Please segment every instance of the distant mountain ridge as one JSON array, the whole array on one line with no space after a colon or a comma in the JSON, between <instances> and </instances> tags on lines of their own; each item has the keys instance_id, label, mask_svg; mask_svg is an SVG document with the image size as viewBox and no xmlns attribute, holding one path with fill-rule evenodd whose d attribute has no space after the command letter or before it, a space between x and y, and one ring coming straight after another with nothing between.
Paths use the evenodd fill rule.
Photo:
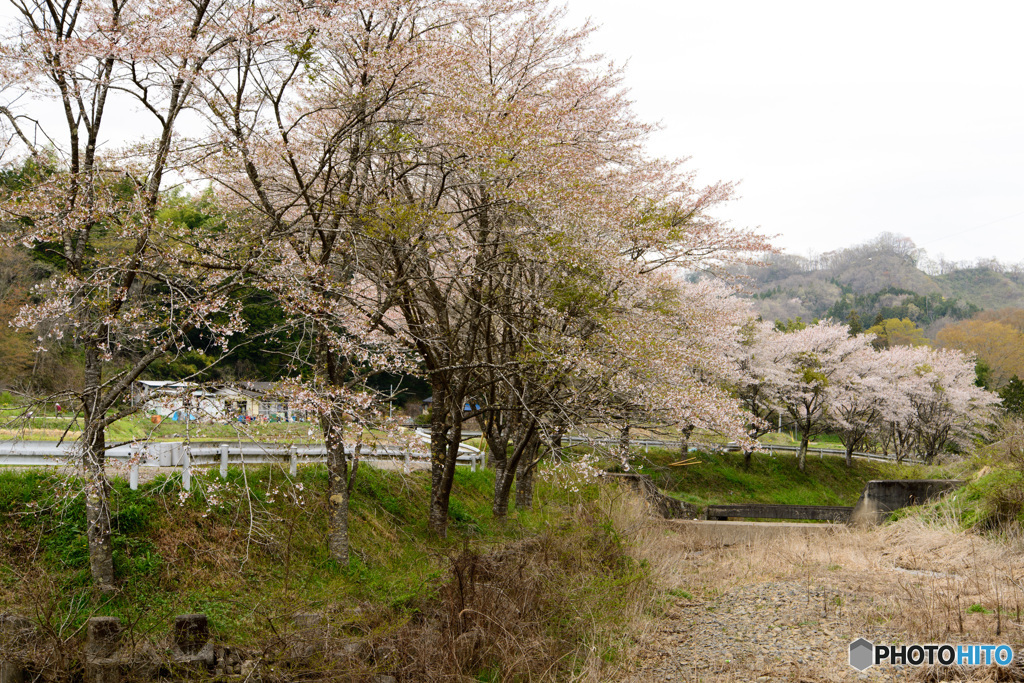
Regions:
<instances>
[{"instance_id":1,"label":"distant mountain ridge","mask_svg":"<svg viewBox=\"0 0 1024 683\"><path fill-rule=\"evenodd\" d=\"M799 317L806 321L828 317L846 322L854 310L865 328L878 316L911 319L931 335L951 321L969 318L981 310L1005 308L1024 308L1024 265L1007 266L991 260L970 264L932 261L908 238L886 233L868 243L808 258L786 254L769 256L767 267L745 270L740 295L749 297L758 313L766 320L785 320Z\"/></svg>"}]
</instances>

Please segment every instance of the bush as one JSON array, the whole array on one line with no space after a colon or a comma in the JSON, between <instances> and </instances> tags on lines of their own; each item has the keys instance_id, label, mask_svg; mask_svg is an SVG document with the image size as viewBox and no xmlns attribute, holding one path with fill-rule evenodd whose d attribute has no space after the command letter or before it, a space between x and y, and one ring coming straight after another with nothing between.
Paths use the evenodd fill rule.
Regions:
<instances>
[{"instance_id":1,"label":"bush","mask_svg":"<svg viewBox=\"0 0 1024 683\"><path fill-rule=\"evenodd\" d=\"M999 439L989 450L993 466L991 470L984 468L979 472L980 476L966 487L964 501L973 501L975 510L965 510L963 522L967 525L989 530L1002 530L1020 526L1024 521L1024 421L1020 418L1007 418L1000 426Z\"/></svg>"}]
</instances>

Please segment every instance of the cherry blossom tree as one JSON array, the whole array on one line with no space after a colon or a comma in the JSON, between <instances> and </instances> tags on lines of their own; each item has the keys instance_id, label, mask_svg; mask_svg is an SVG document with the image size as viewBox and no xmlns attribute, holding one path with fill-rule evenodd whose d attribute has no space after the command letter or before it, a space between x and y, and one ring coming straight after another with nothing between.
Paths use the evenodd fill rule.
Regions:
<instances>
[{"instance_id":1,"label":"cherry blossom tree","mask_svg":"<svg viewBox=\"0 0 1024 683\"><path fill-rule=\"evenodd\" d=\"M909 346L894 346L877 351L877 374L872 375L871 386L879 391L874 395L880 409L880 414L867 438L879 443L887 454L891 448L897 460L901 461L910 454L915 445L915 415L909 398L921 376L915 369L923 352Z\"/></svg>"},{"instance_id":2,"label":"cherry blossom tree","mask_svg":"<svg viewBox=\"0 0 1024 683\"><path fill-rule=\"evenodd\" d=\"M775 388L781 383L784 371L782 356L777 349L778 331L773 323L748 320L741 329L738 343L729 350L729 356L733 358L736 368L736 379L730 383L742 406L748 415L747 436L754 441L771 430L773 420L781 411L774 401L776 395ZM745 464L750 465L754 448L744 447Z\"/></svg>"},{"instance_id":3,"label":"cherry blossom tree","mask_svg":"<svg viewBox=\"0 0 1024 683\"><path fill-rule=\"evenodd\" d=\"M105 592L114 589L108 486L104 472L107 427L136 409L122 402L132 382L160 355L187 346L187 332L202 327L222 341L241 325L229 303L229 291L244 273L250 258L245 241L224 241L211 234L197 234L161 220L159 214L166 178L173 173L180 121L193 100L196 77L225 42L218 28L228 21L234 7L205 1L156 3L128 0L103 3L90 0L12 0L17 32L0 48L7 101L1 109L17 149L5 151L8 162L31 156L40 170L32 182L2 198L3 240L42 250L61 265L40 303L24 307L15 322L25 327L44 326L50 337L70 336L85 350L84 388L68 390L84 425L81 439L91 572L96 586ZM138 110L141 140L117 146L106 141L120 137L112 127L122 125L113 112L130 106Z\"/></svg>"},{"instance_id":4,"label":"cherry blossom tree","mask_svg":"<svg viewBox=\"0 0 1024 683\"><path fill-rule=\"evenodd\" d=\"M411 191L417 164L406 161L423 147L417 140L427 104L431 71L440 68L451 7L429 6L417 0L388 0L377 3L254 3L238 25L231 45L220 54L216 69L207 69L199 88L211 134L193 153L190 167L214 184L222 201L266 226L267 249L276 265L257 273L260 286L273 293L309 344L292 350L294 367L312 367L312 380L293 384L296 398L318 415L328 456L329 550L338 563L348 564L348 501L354 470L345 439L361 435L364 425L385 426L383 416L364 380L375 371L410 371L412 342L396 313L404 281L381 282L366 261L394 230L414 230L417 224L434 225L433 211L419 186L411 197L395 192L396 184Z\"/></svg>"},{"instance_id":5,"label":"cherry blossom tree","mask_svg":"<svg viewBox=\"0 0 1024 683\"><path fill-rule=\"evenodd\" d=\"M975 384L976 375L973 358L957 350L935 350L919 346L916 350L918 356L912 370L917 381L907 389L911 406L913 410L915 438L923 459L929 463L950 443L966 449L994 422L995 409L999 401L998 397Z\"/></svg>"},{"instance_id":6,"label":"cherry blossom tree","mask_svg":"<svg viewBox=\"0 0 1024 683\"><path fill-rule=\"evenodd\" d=\"M826 320L793 332L777 332L775 338L775 357L784 370L774 391L774 400L781 409L786 411L798 426L801 433L801 442L798 454L798 466L801 471L805 470L807 449L811 437L822 432L828 424L829 390L842 382L852 366L851 357L865 349L870 341L865 335L850 336L845 325Z\"/></svg>"},{"instance_id":7,"label":"cherry blossom tree","mask_svg":"<svg viewBox=\"0 0 1024 683\"><path fill-rule=\"evenodd\" d=\"M899 412L899 398L889 394L895 387L884 379L891 369L885 361L891 354L877 352L866 346L850 354L846 359L844 369L827 388L828 420L828 429L840 437L845 447L847 467L853 467L853 451L863 447L887 418Z\"/></svg>"},{"instance_id":8,"label":"cherry blossom tree","mask_svg":"<svg viewBox=\"0 0 1024 683\"><path fill-rule=\"evenodd\" d=\"M405 192L430 197L448 222L413 233L421 248L410 248L407 235L391 235L392 241L366 261L380 268L374 276L382 290L404 280L399 305L407 334L414 340L435 390L432 428L435 475L431 525L441 533L465 400L487 385L480 372L490 340L487 323L493 316L545 306L550 324L519 326L545 342L530 340L530 356L606 383L606 417L626 406L653 407L682 415L699 413L703 423L729 413L727 399L693 378L694 357L707 345L672 346L676 359L665 344L672 325L679 334L698 328L702 312L682 310L673 320L658 307L671 302L671 282L684 268L713 270L728 262L748 260L769 245L748 231L734 230L713 218L712 210L731 196L730 185L698 186L677 164L649 159L642 150L649 128L636 121L620 91L619 74L584 56L588 27L578 31L562 29L562 15L539 1L503 5L502 10L470 15L460 25L455 53L459 67L442 72L433 101L423 134L440 143L420 155L419 168L446 172L446 193ZM586 310L573 320L588 320L597 333L582 328L577 342L559 347L545 330L557 330L559 296ZM542 272L582 274L569 280L583 287L575 291L509 287L503 277L533 277ZM555 393L549 387L515 393L547 399ZM567 410L555 408L555 429L565 428ZM566 391L590 384L578 381L561 385ZM673 394L668 379L680 379Z\"/></svg>"}]
</instances>

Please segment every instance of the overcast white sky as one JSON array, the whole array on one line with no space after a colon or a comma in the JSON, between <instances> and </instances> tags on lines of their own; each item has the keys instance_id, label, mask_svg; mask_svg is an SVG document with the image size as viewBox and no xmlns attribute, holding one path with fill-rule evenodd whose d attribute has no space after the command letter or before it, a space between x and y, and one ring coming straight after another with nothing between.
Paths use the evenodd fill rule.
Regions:
<instances>
[{"instance_id":1,"label":"overcast white sky","mask_svg":"<svg viewBox=\"0 0 1024 683\"><path fill-rule=\"evenodd\" d=\"M994 257L1006 263L1024 262L1024 16L1024 1L862 0L855 3L820 0L566 0L573 24L589 18L601 26L592 39L594 50L627 67L626 78L639 115L664 127L652 140L652 152L665 157L687 157L702 181L739 180L741 198L721 212L737 226L758 227L787 252L805 255L861 243L884 231L908 235L934 259L961 260ZM10 9L0 2L0 23L7 25Z\"/></svg>"},{"instance_id":2,"label":"overcast white sky","mask_svg":"<svg viewBox=\"0 0 1024 683\"><path fill-rule=\"evenodd\" d=\"M578 24L588 17L601 26L593 40L594 49L619 63L628 61L627 80L639 115L664 127L653 139L652 151L664 157L689 156L702 181L741 180L740 199L724 212L736 226L759 226L788 252L803 255L861 243L884 231L905 234L934 258L960 260L994 256L1005 263L1024 262L1024 1L936 2L896 0L849 3L787 0L724 0L671 2L664 0L568 0L571 20Z\"/></svg>"}]
</instances>

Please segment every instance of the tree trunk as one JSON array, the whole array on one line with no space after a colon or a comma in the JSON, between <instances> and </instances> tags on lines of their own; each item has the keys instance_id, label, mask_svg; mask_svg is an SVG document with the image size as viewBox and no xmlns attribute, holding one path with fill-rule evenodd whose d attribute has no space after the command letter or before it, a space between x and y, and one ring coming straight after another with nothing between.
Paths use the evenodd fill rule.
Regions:
<instances>
[{"instance_id":1,"label":"tree trunk","mask_svg":"<svg viewBox=\"0 0 1024 683\"><path fill-rule=\"evenodd\" d=\"M846 465L849 469L853 467L853 460L854 444L850 443L846 448Z\"/></svg>"},{"instance_id":2,"label":"tree trunk","mask_svg":"<svg viewBox=\"0 0 1024 683\"><path fill-rule=\"evenodd\" d=\"M681 430L680 443L680 457L684 459L688 457L690 438L694 429L694 425L690 425Z\"/></svg>"},{"instance_id":3,"label":"tree trunk","mask_svg":"<svg viewBox=\"0 0 1024 683\"><path fill-rule=\"evenodd\" d=\"M804 473L806 465L806 457L809 444L809 437L806 430L801 437L801 442L798 454L798 470Z\"/></svg>"},{"instance_id":4,"label":"tree trunk","mask_svg":"<svg viewBox=\"0 0 1024 683\"><path fill-rule=\"evenodd\" d=\"M517 473L516 486L516 505L517 509L531 509L533 496L533 479L535 467L524 459Z\"/></svg>"},{"instance_id":5,"label":"tree trunk","mask_svg":"<svg viewBox=\"0 0 1024 683\"><path fill-rule=\"evenodd\" d=\"M428 524L431 533L439 538L445 538L447 530L449 501L454 478L454 473L461 437L463 396L454 396L438 383L434 386L434 408L432 413L431 436L431 491Z\"/></svg>"},{"instance_id":6,"label":"tree trunk","mask_svg":"<svg viewBox=\"0 0 1024 683\"><path fill-rule=\"evenodd\" d=\"M105 475L105 432L102 422L105 416L97 412L101 382L101 371L102 363L98 349L90 343L86 349L84 405L83 410L84 427L81 439L83 472L86 484L85 501L91 577L96 587L105 594L115 589L112 547L110 504L110 487Z\"/></svg>"},{"instance_id":7,"label":"tree trunk","mask_svg":"<svg viewBox=\"0 0 1024 683\"><path fill-rule=\"evenodd\" d=\"M490 460L495 472L495 478L492 503L492 512L495 518L505 518L507 514L507 493L503 494L508 462L508 446L509 440L507 427L498 426L498 416L493 416L485 423L484 434L488 447L491 452Z\"/></svg>"},{"instance_id":8,"label":"tree trunk","mask_svg":"<svg viewBox=\"0 0 1024 683\"><path fill-rule=\"evenodd\" d=\"M330 556L342 567L347 567L349 562L349 547L348 516L350 491L348 459L344 443L343 417L339 411L332 410L326 415L321 415L321 427L324 435L327 454L328 484L328 543Z\"/></svg>"},{"instance_id":9,"label":"tree trunk","mask_svg":"<svg viewBox=\"0 0 1024 683\"><path fill-rule=\"evenodd\" d=\"M565 429L560 427L553 433L550 444L551 452L551 458L553 462L560 462L563 458L563 441L565 433Z\"/></svg>"},{"instance_id":10,"label":"tree trunk","mask_svg":"<svg viewBox=\"0 0 1024 683\"><path fill-rule=\"evenodd\" d=\"M619 442L619 453L621 458L625 461L629 457L630 451L630 425L627 420L620 429Z\"/></svg>"},{"instance_id":11,"label":"tree trunk","mask_svg":"<svg viewBox=\"0 0 1024 683\"><path fill-rule=\"evenodd\" d=\"M533 478L538 460L539 438L534 432L530 437L526 448L518 463L516 477L516 509L531 509L533 497Z\"/></svg>"},{"instance_id":12,"label":"tree trunk","mask_svg":"<svg viewBox=\"0 0 1024 683\"><path fill-rule=\"evenodd\" d=\"M536 438L536 423L531 421L529 425L520 425L516 435L511 456L505 462L501 480L495 482L495 494L492 511L496 519L503 520L507 517L509 500L513 484L520 476L519 465L529 457L529 449L531 444ZM518 493L520 484L517 484L517 507L519 507L518 500Z\"/></svg>"},{"instance_id":13,"label":"tree trunk","mask_svg":"<svg viewBox=\"0 0 1024 683\"><path fill-rule=\"evenodd\" d=\"M513 476L511 472L504 469L502 469L499 477L496 477L492 505L492 514L494 518L500 521L507 520L509 495Z\"/></svg>"},{"instance_id":14,"label":"tree trunk","mask_svg":"<svg viewBox=\"0 0 1024 683\"><path fill-rule=\"evenodd\" d=\"M744 466L748 468L752 465L752 455L753 451L748 449L744 449Z\"/></svg>"}]
</instances>

